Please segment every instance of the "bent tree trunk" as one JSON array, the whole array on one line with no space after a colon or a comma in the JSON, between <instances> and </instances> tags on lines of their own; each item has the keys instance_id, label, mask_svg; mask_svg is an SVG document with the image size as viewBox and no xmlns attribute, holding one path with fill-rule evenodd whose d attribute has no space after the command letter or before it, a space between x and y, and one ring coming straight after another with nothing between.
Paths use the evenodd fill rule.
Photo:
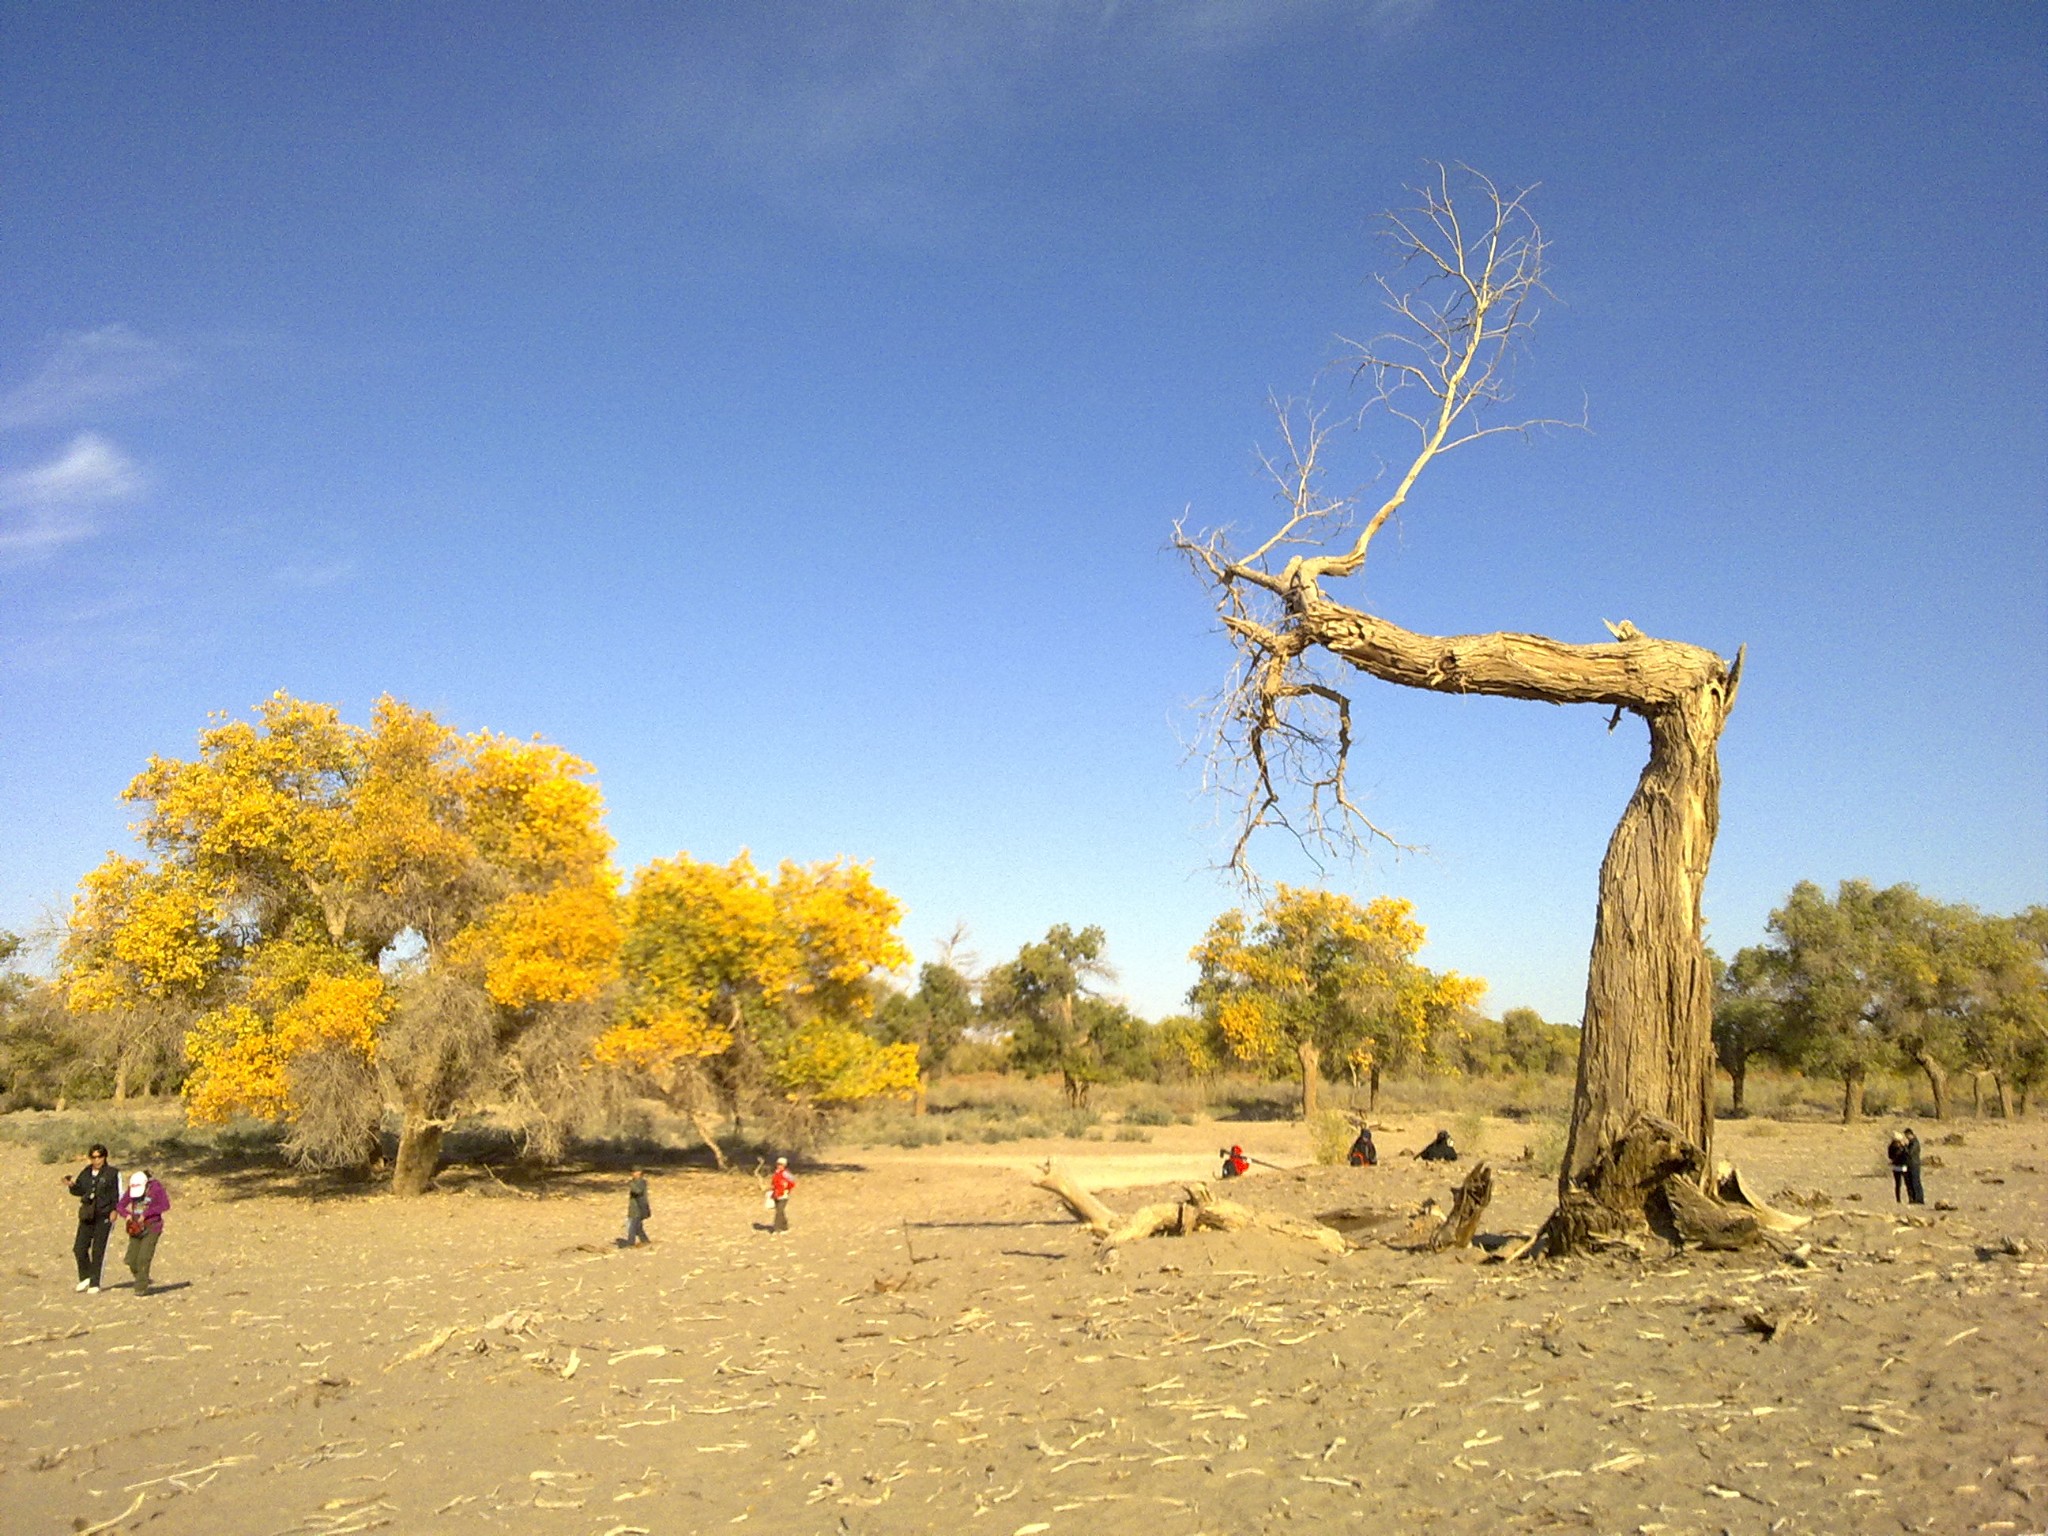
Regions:
<instances>
[{"instance_id":1,"label":"bent tree trunk","mask_svg":"<svg viewBox=\"0 0 2048 1536\"><path fill-rule=\"evenodd\" d=\"M1915 1061L1928 1079L1934 1104L1934 1118L1938 1121L1944 1121L1950 1118L1951 1103L1949 1089L1948 1075L1944 1067L1931 1053L1923 1051L1915 1055Z\"/></svg>"},{"instance_id":2,"label":"bent tree trunk","mask_svg":"<svg viewBox=\"0 0 2048 1536\"><path fill-rule=\"evenodd\" d=\"M1297 1046L1302 1082L1302 1113L1304 1124L1312 1124L1319 1108L1320 1049L1312 1040L1302 1040Z\"/></svg>"},{"instance_id":3,"label":"bent tree trunk","mask_svg":"<svg viewBox=\"0 0 2048 1536\"><path fill-rule=\"evenodd\" d=\"M1385 681L1437 692L1490 694L1553 703L1593 703L1638 715L1649 727L1650 755L1603 858L1573 1111L1549 1247L1563 1253L1593 1237L1669 1218L1661 1184L1674 1170L1667 1154L1630 1154L1627 1139L1644 1122L1654 1121L1656 1146L1684 1145L1684 1177L1703 1181L1712 1169L1712 980L1703 945L1702 893L1718 825L1718 741L1739 687L1741 655L1731 664L1704 648L1643 635L1627 622L1614 627L1613 644L1575 645L1536 635L1506 633L1445 637L1422 636L1322 597L1311 581L1302 581L1291 590L1300 638Z\"/></svg>"}]
</instances>

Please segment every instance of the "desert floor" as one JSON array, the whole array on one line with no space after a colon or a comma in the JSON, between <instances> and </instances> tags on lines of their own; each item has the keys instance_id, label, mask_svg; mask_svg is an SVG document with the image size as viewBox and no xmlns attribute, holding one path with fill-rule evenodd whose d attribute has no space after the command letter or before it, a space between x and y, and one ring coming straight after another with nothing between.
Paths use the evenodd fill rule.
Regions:
<instances>
[{"instance_id":1,"label":"desert floor","mask_svg":"<svg viewBox=\"0 0 2048 1536\"><path fill-rule=\"evenodd\" d=\"M1894 1207L1881 1150L1886 1128L1723 1121L1716 1145L1762 1193L1825 1194L1806 1268L1772 1255L1681 1254L1508 1265L1370 1246L1334 1259L1280 1236L1208 1233L1128 1244L1113 1264L1028 1175L1048 1155L1124 1209L1210 1174L1221 1141L1286 1166L1307 1161L1302 1129L1280 1124L1170 1126L1145 1143L1070 1142L840 1151L803 1170L787 1236L768 1236L754 1177L678 1167L654 1175L654 1247L620 1252L624 1172L586 1167L527 1184L459 1167L426 1199L323 1194L274 1171L165 1171L175 1203L148 1297L129 1291L116 1235L103 1295L74 1294L65 1165L0 1146L0 1527L9 1533L145 1531L155 1536L495 1530L597 1536L702 1532L1253 1533L1315 1525L1375 1532L2039 1532L2048 1528L2047 1122L1961 1121L1959 1146L1927 1126L1929 1208ZM1266 1209L1410 1208L1464 1171L1411 1160L1435 1126L1393 1119L1380 1134L1380 1169L1261 1168L1229 1192ZM1483 1149L1501 1172L1488 1232L1531 1231L1549 1208L1547 1180L1513 1168L1527 1129L1489 1120Z\"/></svg>"}]
</instances>

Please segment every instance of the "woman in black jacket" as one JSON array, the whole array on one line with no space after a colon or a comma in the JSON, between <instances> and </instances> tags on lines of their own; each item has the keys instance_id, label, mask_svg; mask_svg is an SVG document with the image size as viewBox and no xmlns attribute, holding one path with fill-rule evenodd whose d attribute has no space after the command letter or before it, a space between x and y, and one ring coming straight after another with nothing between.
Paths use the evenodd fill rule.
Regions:
<instances>
[{"instance_id":1,"label":"woman in black jacket","mask_svg":"<svg viewBox=\"0 0 2048 1536\"><path fill-rule=\"evenodd\" d=\"M76 1291L96 1293L100 1290L102 1264L120 1191L120 1175L110 1164L108 1149L97 1142L89 1150L87 1166L66 1183L69 1193L80 1200L74 1250L78 1276Z\"/></svg>"}]
</instances>

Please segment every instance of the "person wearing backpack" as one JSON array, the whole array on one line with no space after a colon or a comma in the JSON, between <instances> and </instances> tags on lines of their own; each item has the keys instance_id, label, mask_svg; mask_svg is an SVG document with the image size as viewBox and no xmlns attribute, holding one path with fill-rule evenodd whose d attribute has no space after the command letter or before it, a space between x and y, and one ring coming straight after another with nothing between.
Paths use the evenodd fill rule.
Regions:
<instances>
[{"instance_id":1,"label":"person wearing backpack","mask_svg":"<svg viewBox=\"0 0 2048 1536\"><path fill-rule=\"evenodd\" d=\"M104 1257L121 1188L119 1172L110 1164L108 1148L97 1142L90 1147L86 1167L66 1183L69 1193L79 1199L77 1231L73 1248L77 1269L76 1291L99 1293Z\"/></svg>"},{"instance_id":2,"label":"person wearing backpack","mask_svg":"<svg viewBox=\"0 0 2048 1536\"><path fill-rule=\"evenodd\" d=\"M129 1241L125 1260L134 1278L134 1288L137 1294L146 1295L150 1288L150 1270L163 1228L163 1218L171 1206L167 1191L159 1180L143 1171L137 1171L129 1177L126 1190L117 1202L116 1213L124 1222Z\"/></svg>"}]
</instances>

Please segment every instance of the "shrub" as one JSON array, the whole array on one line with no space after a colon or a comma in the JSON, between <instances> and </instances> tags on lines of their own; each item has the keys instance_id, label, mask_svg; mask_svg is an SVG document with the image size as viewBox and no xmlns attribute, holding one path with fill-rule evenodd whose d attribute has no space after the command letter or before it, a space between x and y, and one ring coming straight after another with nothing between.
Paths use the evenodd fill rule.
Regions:
<instances>
[{"instance_id":1,"label":"shrub","mask_svg":"<svg viewBox=\"0 0 2048 1536\"><path fill-rule=\"evenodd\" d=\"M1154 1101L1147 1101L1130 1106L1122 1114L1123 1124L1130 1126L1164 1126L1174 1123L1175 1114L1167 1105Z\"/></svg>"},{"instance_id":2,"label":"shrub","mask_svg":"<svg viewBox=\"0 0 2048 1536\"><path fill-rule=\"evenodd\" d=\"M1319 1165L1333 1166L1343 1163L1356 1133L1351 1118L1339 1111L1324 1110L1317 1113L1309 1128L1314 1161Z\"/></svg>"},{"instance_id":3,"label":"shrub","mask_svg":"<svg viewBox=\"0 0 2048 1536\"><path fill-rule=\"evenodd\" d=\"M1138 1125L1127 1124L1117 1128L1114 1139L1119 1142L1148 1142L1152 1139L1150 1131Z\"/></svg>"}]
</instances>

